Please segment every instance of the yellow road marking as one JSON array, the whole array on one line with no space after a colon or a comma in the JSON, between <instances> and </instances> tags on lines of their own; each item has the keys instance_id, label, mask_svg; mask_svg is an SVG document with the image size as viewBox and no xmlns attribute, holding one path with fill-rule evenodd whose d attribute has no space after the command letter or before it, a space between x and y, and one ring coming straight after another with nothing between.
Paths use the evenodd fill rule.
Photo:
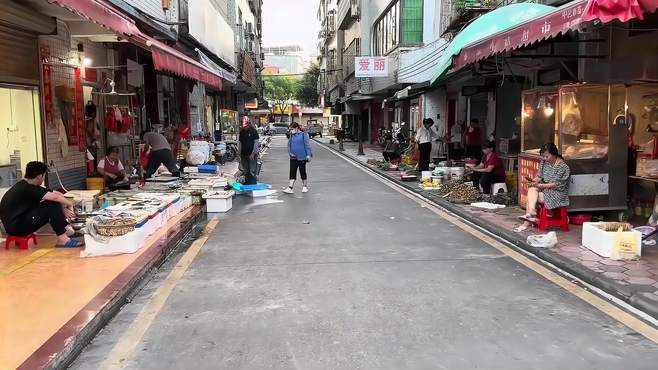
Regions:
<instances>
[{"instance_id":1,"label":"yellow road marking","mask_svg":"<svg viewBox=\"0 0 658 370\"><path fill-rule=\"evenodd\" d=\"M126 331L115 345L106 359L100 367L102 369L119 369L123 368L123 364L129 357L140 342L151 325L163 307L166 301L176 286L198 254L206 242L212 232L218 224L218 220L211 220L206 226L201 236L195 240L148 302L142 309Z\"/></svg>"},{"instance_id":2,"label":"yellow road marking","mask_svg":"<svg viewBox=\"0 0 658 370\"><path fill-rule=\"evenodd\" d=\"M526 267L532 270L551 282L555 284L619 322L652 341L658 344L658 329L650 325L615 305L578 285L519 252L507 246L498 240L471 226L456 216L447 212L441 208L395 183L369 171L358 164L350 158L347 161L364 172L413 201L423 206L437 215L468 233L474 236Z\"/></svg>"},{"instance_id":3,"label":"yellow road marking","mask_svg":"<svg viewBox=\"0 0 658 370\"><path fill-rule=\"evenodd\" d=\"M18 270L42 257L50 253L56 249L51 247L52 248L41 248L36 250L30 254L19 259L15 262L9 266L0 270L0 278L4 277Z\"/></svg>"}]
</instances>

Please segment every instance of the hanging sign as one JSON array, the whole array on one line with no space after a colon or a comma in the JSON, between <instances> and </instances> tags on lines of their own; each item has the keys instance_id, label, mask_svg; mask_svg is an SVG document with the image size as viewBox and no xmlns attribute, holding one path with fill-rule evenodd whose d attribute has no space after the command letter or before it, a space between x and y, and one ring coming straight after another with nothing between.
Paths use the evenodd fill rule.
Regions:
<instances>
[{"instance_id":1,"label":"hanging sign","mask_svg":"<svg viewBox=\"0 0 658 370\"><path fill-rule=\"evenodd\" d=\"M82 72L81 68L75 68L74 73L75 82L74 89L74 121L71 127L71 136L75 138L75 141L69 143L72 145L78 145L79 151L84 151L86 143L84 137L84 98L82 84Z\"/></svg>"},{"instance_id":2,"label":"hanging sign","mask_svg":"<svg viewBox=\"0 0 658 370\"><path fill-rule=\"evenodd\" d=\"M51 127L53 126L53 96L52 73L51 67L48 63L48 59L50 55L49 47L45 46L40 46L40 56L42 67L43 94L44 108L44 116L46 124Z\"/></svg>"},{"instance_id":3,"label":"hanging sign","mask_svg":"<svg viewBox=\"0 0 658 370\"><path fill-rule=\"evenodd\" d=\"M389 77L389 61L388 57L355 57L355 77L359 78L364 77Z\"/></svg>"}]
</instances>

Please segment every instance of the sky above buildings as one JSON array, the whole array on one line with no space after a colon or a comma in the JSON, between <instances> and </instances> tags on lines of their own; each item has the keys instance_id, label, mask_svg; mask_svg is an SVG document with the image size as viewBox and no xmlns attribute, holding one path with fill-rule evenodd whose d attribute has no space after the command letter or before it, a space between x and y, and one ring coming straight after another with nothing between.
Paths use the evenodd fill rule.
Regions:
<instances>
[{"instance_id":1,"label":"sky above buildings","mask_svg":"<svg viewBox=\"0 0 658 370\"><path fill-rule=\"evenodd\" d=\"M299 45L304 49L307 56L317 55L318 35L320 28L317 18L318 0L263 0L263 46L270 46Z\"/></svg>"}]
</instances>

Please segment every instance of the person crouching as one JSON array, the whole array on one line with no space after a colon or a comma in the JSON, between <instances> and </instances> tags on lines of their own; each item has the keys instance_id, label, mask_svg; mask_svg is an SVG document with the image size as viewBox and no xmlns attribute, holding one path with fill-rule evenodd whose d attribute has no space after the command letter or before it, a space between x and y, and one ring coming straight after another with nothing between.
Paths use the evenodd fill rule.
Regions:
<instances>
[{"instance_id":1,"label":"person crouching","mask_svg":"<svg viewBox=\"0 0 658 370\"><path fill-rule=\"evenodd\" d=\"M42 187L48 167L45 163L36 161L27 163L24 179L19 181L8 190L0 202L0 218L8 235L19 236L26 236L35 232L49 223L57 236L56 247L65 248L74 248L84 246L83 242L71 239L75 232L67 220L72 220L76 217L73 203L62 194Z\"/></svg>"}]
</instances>

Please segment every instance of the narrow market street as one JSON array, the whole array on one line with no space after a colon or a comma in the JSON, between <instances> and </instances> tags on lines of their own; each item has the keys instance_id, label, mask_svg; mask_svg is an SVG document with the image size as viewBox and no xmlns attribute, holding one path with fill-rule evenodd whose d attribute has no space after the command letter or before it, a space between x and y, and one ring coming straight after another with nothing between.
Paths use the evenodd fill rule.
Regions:
<instances>
[{"instance_id":1,"label":"narrow market street","mask_svg":"<svg viewBox=\"0 0 658 370\"><path fill-rule=\"evenodd\" d=\"M397 369L413 368L476 369L655 369L658 362L658 345L646 337L656 332L647 326L643 336L595 307L596 300L585 301L551 281L426 207L402 194L341 157L314 143L315 158L310 165L310 193L302 195L299 183L295 195L277 194L277 199L235 198L233 211L223 216L208 237L171 259L90 344L73 365L72 369L122 368L133 369ZM280 189L287 182L288 160L285 137L276 137L263 165L261 181Z\"/></svg>"}]
</instances>

